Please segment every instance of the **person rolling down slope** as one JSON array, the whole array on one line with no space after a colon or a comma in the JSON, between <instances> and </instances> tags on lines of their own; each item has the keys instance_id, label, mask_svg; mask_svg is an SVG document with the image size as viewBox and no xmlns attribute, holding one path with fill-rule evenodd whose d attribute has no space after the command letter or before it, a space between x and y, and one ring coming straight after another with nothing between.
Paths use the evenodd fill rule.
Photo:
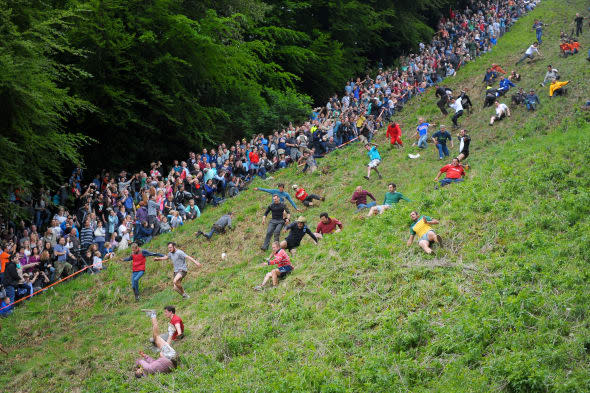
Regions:
<instances>
[{"instance_id":1,"label":"person rolling down slope","mask_svg":"<svg viewBox=\"0 0 590 393\"><path fill-rule=\"evenodd\" d=\"M410 236L407 242L408 247L412 244L416 235L418 238L418 245L428 254L432 254L433 252L431 245L437 242L442 249L443 245L441 235L437 235L430 225L439 225L439 221L428 216L420 215L415 210L409 215L413 222L410 226Z\"/></svg>"},{"instance_id":2,"label":"person rolling down slope","mask_svg":"<svg viewBox=\"0 0 590 393\"><path fill-rule=\"evenodd\" d=\"M293 185L292 187L295 193L295 197L302 202L304 206L309 207L310 207L314 206L313 201L314 200L319 200L323 201L326 199L323 197L319 196L315 194L308 194L304 188L297 185Z\"/></svg>"},{"instance_id":3,"label":"person rolling down slope","mask_svg":"<svg viewBox=\"0 0 590 393\"><path fill-rule=\"evenodd\" d=\"M143 351L139 351L141 358L135 361L137 367L135 371L135 376L138 378L151 374L171 372L177 365L177 352L171 347L169 343L162 339L158 328L157 317L155 310L142 310L150 317L152 325L152 337L154 345L160 350L160 355L158 359L154 359L147 355Z\"/></svg>"}]
</instances>

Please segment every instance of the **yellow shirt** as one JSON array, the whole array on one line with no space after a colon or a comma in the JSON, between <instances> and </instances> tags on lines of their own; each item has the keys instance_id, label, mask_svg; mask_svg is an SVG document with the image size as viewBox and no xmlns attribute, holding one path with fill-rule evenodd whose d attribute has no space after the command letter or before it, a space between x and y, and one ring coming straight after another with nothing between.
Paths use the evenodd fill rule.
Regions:
<instances>
[{"instance_id":1,"label":"yellow shirt","mask_svg":"<svg viewBox=\"0 0 590 393\"><path fill-rule=\"evenodd\" d=\"M560 88L568 84L570 82L568 81L554 81L550 86L550 96L553 96L554 92Z\"/></svg>"}]
</instances>

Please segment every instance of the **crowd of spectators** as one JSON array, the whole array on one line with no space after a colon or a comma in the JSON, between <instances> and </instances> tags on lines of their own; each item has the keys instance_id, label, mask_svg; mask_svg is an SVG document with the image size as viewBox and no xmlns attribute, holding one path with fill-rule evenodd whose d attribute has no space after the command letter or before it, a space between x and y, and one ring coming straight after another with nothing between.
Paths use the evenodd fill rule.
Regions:
<instances>
[{"instance_id":1,"label":"crowd of spectators","mask_svg":"<svg viewBox=\"0 0 590 393\"><path fill-rule=\"evenodd\" d=\"M291 124L266 136L261 134L209 149L203 148L200 153L190 152L185 160L172 162L168 167L157 161L152 162L148 170L130 173L124 170L117 173L104 171L88 181L79 167L74 170L68 182L52 193L43 189L33 194L19 189L11 190L11 201L30 212L30 221L0 219L1 263L4 288L0 293L10 297L5 302L11 302L87 266L93 266L88 272L98 272L102 267L102 261L109 258L116 249L124 249L133 241L140 244L149 242L154 236L173 230L188 220L197 219L205 208L217 205L248 188L249 182L257 176L264 180L274 172L294 164L302 172L312 173L318 168L317 159L352 141L370 142L375 132L389 121L413 97L421 94L447 77L454 76L457 70L480 55L489 51L516 20L536 6L537 1L519 0L496 1L472 1L462 13L451 11L450 16L441 19L434 37L429 44L419 43L419 52L400 58L398 67L386 69L380 64L374 78L367 76L348 81L341 96L333 95L323 107L315 108L307 121L299 125Z\"/></svg>"}]
</instances>

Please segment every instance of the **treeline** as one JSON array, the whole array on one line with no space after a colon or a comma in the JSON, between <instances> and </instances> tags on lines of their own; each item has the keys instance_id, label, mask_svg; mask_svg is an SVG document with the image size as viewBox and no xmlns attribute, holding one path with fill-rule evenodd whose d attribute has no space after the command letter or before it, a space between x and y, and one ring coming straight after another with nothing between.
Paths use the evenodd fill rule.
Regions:
<instances>
[{"instance_id":1,"label":"treeline","mask_svg":"<svg viewBox=\"0 0 590 393\"><path fill-rule=\"evenodd\" d=\"M305 118L313 104L323 104L329 95L341 91L347 79L363 73L378 62L389 64L402 53L431 37L436 19L458 0L311 0L305 1L261 0L0 0L0 134L2 206L6 205L7 192L15 188L51 186L61 182L64 168L84 161L89 168L137 169L156 159L183 158L188 150L271 130Z\"/></svg>"}]
</instances>

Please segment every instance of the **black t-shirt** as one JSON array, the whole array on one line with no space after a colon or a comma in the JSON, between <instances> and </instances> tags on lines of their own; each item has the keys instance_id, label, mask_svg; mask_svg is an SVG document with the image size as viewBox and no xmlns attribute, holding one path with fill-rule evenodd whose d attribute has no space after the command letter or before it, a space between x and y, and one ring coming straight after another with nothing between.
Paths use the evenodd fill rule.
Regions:
<instances>
[{"instance_id":1,"label":"black t-shirt","mask_svg":"<svg viewBox=\"0 0 590 393\"><path fill-rule=\"evenodd\" d=\"M576 23L578 26L582 26L584 18L583 16L579 16L574 19Z\"/></svg>"},{"instance_id":2,"label":"black t-shirt","mask_svg":"<svg viewBox=\"0 0 590 393\"><path fill-rule=\"evenodd\" d=\"M271 215L272 220L283 220L283 212L289 213L289 211L283 203L279 203L277 204L273 203L268 206L268 207L264 215L266 217L270 211Z\"/></svg>"},{"instance_id":3,"label":"black t-shirt","mask_svg":"<svg viewBox=\"0 0 590 393\"><path fill-rule=\"evenodd\" d=\"M458 137L460 143L462 138L463 138L463 149L461 149L460 153L469 151L470 140L471 140L469 136L467 134L463 136L464 137Z\"/></svg>"}]
</instances>

